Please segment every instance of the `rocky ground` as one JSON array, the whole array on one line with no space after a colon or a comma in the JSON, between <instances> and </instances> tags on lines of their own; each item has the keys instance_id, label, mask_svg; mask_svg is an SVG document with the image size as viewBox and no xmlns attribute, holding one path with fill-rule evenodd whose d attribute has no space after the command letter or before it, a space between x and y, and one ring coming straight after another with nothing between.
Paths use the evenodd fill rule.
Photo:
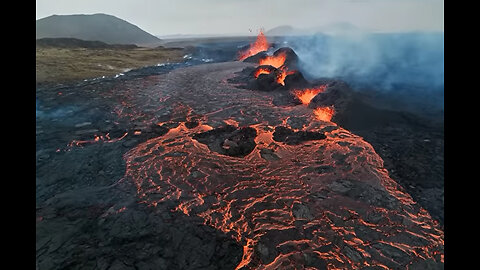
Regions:
<instances>
[{"instance_id":1,"label":"rocky ground","mask_svg":"<svg viewBox=\"0 0 480 270\"><path fill-rule=\"evenodd\" d=\"M321 94L314 98L311 105L313 107L323 104L335 105L339 109L333 120L341 126L356 134L361 136L372 145L384 161L384 165L393 179L403 186L415 200L429 211L431 215L443 225L444 219L444 138L443 112L437 109L433 109L422 112L414 112L407 110L400 110L398 105L389 107L389 103L398 102L398 100L372 98L369 94L349 90L347 95L345 89L350 88L345 83L333 83L329 90L330 94L326 93L325 98ZM382 105L376 107L375 101ZM332 101L331 96L337 97ZM325 80L327 84L332 82Z\"/></svg>"},{"instance_id":2,"label":"rocky ground","mask_svg":"<svg viewBox=\"0 0 480 270\"><path fill-rule=\"evenodd\" d=\"M399 138L412 138L412 143L401 151L380 151L383 136L395 134L401 129L378 129L371 147L366 135L362 138L332 123L312 121L311 108L301 105L275 106L276 94L240 89L226 81L236 72L252 64L233 62L182 68L166 73L102 80L59 88L37 88L37 171L36 175L37 269L236 269L258 268L267 265L273 269L304 269L308 267L325 270L330 267L372 269L383 267L401 269L443 269L443 230L420 205L414 202L403 187L396 185L394 171L389 174L382 167L399 166L395 159L410 160L418 169L426 156L435 150L418 142L414 133ZM398 175L409 179L407 166ZM307 131L299 132L293 130L309 126ZM437 145L441 142L421 136ZM427 153L422 158L416 155L423 151Z\"/></svg>"},{"instance_id":3,"label":"rocky ground","mask_svg":"<svg viewBox=\"0 0 480 270\"><path fill-rule=\"evenodd\" d=\"M444 138L443 125L431 125L427 124L418 126L406 125L393 125L364 130L360 129L353 129L352 131L362 136L370 142L385 162L384 166L389 172L392 178L399 182L416 201L428 210L431 215L443 225L444 223Z\"/></svg>"}]
</instances>

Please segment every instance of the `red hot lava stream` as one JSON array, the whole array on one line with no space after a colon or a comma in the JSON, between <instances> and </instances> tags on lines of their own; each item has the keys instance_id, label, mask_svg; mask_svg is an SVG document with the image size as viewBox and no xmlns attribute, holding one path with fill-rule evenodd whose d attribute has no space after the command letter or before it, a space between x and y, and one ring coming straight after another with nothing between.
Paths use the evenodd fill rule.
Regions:
<instances>
[{"instance_id":1,"label":"red hot lava stream","mask_svg":"<svg viewBox=\"0 0 480 270\"><path fill-rule=\"evenodd\" d=\"M319 261L325 264L327 269L357 269L369 266L376 266L386 269L408 269L410 265L426 260L443 262L443 231L424 209L418 206L388 174L383 165L383 161L370 144L361 138L328 121L317 121L318 114L306 106L276 107L271 102L273 93L254 93L218 81L249 64L238 62L214 64L181 69L159 77L143 89L129 106L136 108L153 107L165 96L174 96L186 103L171 112L172 117L186 119L166 134L140 143L123 156L126 162L125 183L134 183L140 201L153 207L165 201L173 202L177 211L202 218L205 224L230 235L244 246L244 255L236 269L297 269ZM210 150L207 146L192 138L194 134L210 130L219 122L239 127L250 126L256 130L255 149L243 158L226 156ZM308 141L293 146L272 140L276 126L290 127L291 120L305 120L305 125L295 130L322 131L327 139ZM184 125L192 113L204 110L206 103L211 111L203 112L198 126L189 129ZM202 83L190 84L183 88L177 87L187 78L198 78ZM174 106L172 99L165 99L163 107Z\"/></svg>"},{"instance_id":2,"label":"red hot lava stream","mask_svg":"<svg viewBox=\"0 0 480 270\"><path fill-rule=\"evenodd\" d=\"M331 107L319 107L314 110L314 114L316 118L316 119L324 121L331 121L332 118L334 113L334 109Z\"/></svg>"},{"instance_id":3,"label":"red hot lava stream","mask_svg":"<svg viewBox=\"0 0 480 270\"><path fill-rule=\"evenodd\" d=\"M304 105L308 105L313 98L318 94L324 92L326 88L326 85L322 85L322 86L316 88L308 89L297 90L293 90L293 92L299 99Z\"/></svg>"},{"instance_id":4,"label":"red hot lava stream","mask_svg":"<svg viewBox=\"0 0 480 270\"><path fill-rule=\"evenodd\" d=\"M127 177L133 180L137 187L138 194L144 202L153 206L166 200L178 201L177 211L202 217L205 223L233 236L237 241L244 244L244 257L236 269L277 269L289 265L294 266L306 254L326 261L329 269L355 268L371 265L387 267L381 254L381 247L396 249L413 258L434 258L435 249L444 242L442 232L438 230L426 211L417 207L409 195L403 192L383 168L383 162L370 145L351 133L338 127L327 134L327 139L298 145L285 145L272 140L273 128L266 123L252 125L258 132L256 149L244 158L229 157L211 151L204 145L191 138L194 133L211 129L209 125L201 124L195 129L187 129L182 123L163 137L153 139L137 146L125 155L127 162ZM365 199L377 192L378 201L359 200L348 193L353 188L365 189ZM401 235L421 239L422 245L401 240ZM265 149L271 150L277 158L267 160L261 157ZM358 235L362 231L372 231L381 241L365 235ZM316 130L325 127L320 124L309 129ZM325 251L322 247L332 246L334 247ZM232 118L227 123L236 123Z\"/></svg>"},{"instance_id":5,"label":"red hot lava stream","mask_svg":"<svg viewBox=\"0 0 480 270\"><path fill-rule=\"evenodd\" d=\"M316 88L299 90L293 90L293 92L299 99L304 105L308 105L314 97L320 93L324 92L327 87L326 85L322 85L322 86ZM313 110L313 113L316 119L319 120L323 121L330 122L333 116L334 112L334 111L333 107L318 107Z\"/></svg>"},{"instance_id":6,"label":"red hot lava stream","mask_svg":"<svg viewBox=\"0 0 480 270\"><path fill-rule=\"evenodd\" d=\"M426 211L417 207L409 195L402 192L383 167L383 162L370 145L358 137L340 128L329 133L327 139L299 145L285 145L272 140L272 127L264 124L253 125L258 132L256 149L244 158L229 157L211 151L204 145L191 138L191 134L211 128L205 124L190 130L182 124L163 137L150 140L129 151L125 156L127 163L127 177L135 182L139 196L144 202L153 206L166 200L178 201L177 210L187 215L195 215L203 218L205 223L233 236L239 242L244 244L244 257L236 269L276 269L288 265L294 266L300 254L322 258L328 263L328 269L340 269L385 264L376 256L374 242L400 250L412 257L433 258L436 247L443 244L442 233L437 229ZM379 202L362 201L347 194L351 188L364 188L366 198L373 195L366 193L378 192ZM400 239L400 235L417 238L428 245L413 244ZM272 150L279 159L264 160L261 154L266 149ZM358 232L367 230L380 237L381 243ZM268 251L277 254L270 259L262 259ZM324 251L317 251L332 244L334 248ZM345 157L344 163L337 161L338 156ZM384 205L380 202L383 195L388 203ZM371 215L378 217L382 222L373 221ZM288 247L289 252L277 252Z\"/></svg>"}]
</instances>

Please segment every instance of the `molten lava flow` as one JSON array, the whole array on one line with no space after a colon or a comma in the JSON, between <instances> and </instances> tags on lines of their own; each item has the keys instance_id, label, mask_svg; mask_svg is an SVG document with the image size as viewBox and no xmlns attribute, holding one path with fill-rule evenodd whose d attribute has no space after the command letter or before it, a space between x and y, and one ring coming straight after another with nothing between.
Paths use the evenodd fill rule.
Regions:
<instances>
[{"instance_id":1,"label":"molten lava flow","mask_svg":"<svg viewBox=\"0 0 480 270\"><path fill-rule=\"evenodd\" d=\"M302 103L303 104L308 105L313 98L318 94L325 91L326 87L326 85L323 85L317 88L300 90L294 90L293 92L299 99Z\"/></svg>"},{"instance_id":2,"label":"molten lava flow","mask_svg":"<svg viewBox=\"0 0 480 270\"><path fill-rule=\"evenodd\" d=\"M323 121L330 122L332 117L334 113L334 109L330 107L319 107L314 110L314 114L316 118L317 119Z\"/></svg>"},{"instance_id":3,"label":"molten lava flow","mask_svg":"<svg viewBox=\"0 0 480 270\"><path fill-rule=\"evenodd\" d=\"M256 70L254 74L254 77L257 78L259 78L257 77L261 74L270 74L270 70L267 68L260 68Z\"/></svg>"},{"instance_id":4,"label":"molten lava flow","mask_svg":"<svg viewBox=\"0 0 480 270\"><path fill-rule=\"evenodd\" d=\"M74 140L70 142L67 146L69 147L80 146L80 147L85 145L87 144L98 143L96 142L112 143L117 142L125 138L128 134L128 131L121 136L122 137L116 138L111 139L109 134L108 132L105 136L103 135L94 135L94 138L91 140Z\"/></svg>"},{"instance_id":5,"label":"molten lava flow","mask_svg":"<svg viewBox=\"0 0 480 270\"><path fill-rule=\"evenodd\" d=\"M311 269L360 269L375 266L380 269L404 269L412 265L421 269L423 261L437 263L443 260L443 232L432 219L389 175L375 149L360 137L329 122L333 114L333 108L317 108L314 117L305 106L279 107L274 105L268 93L247 91L223 84L212 84L207 87L200 82L209 75L215 78L229 74L224 62L207 67L201 66L171 72L165 83L157 84L158 80L147 87L141 87L136 97L121 114L138 121L142 118L129 112L145 112L137 108L164 106L151 114L160 115L168 111L171 119L193 120L189 116L192 112L203 111L204 118L196 117L200 125L191 129L185 126L185 120L174 120L181 123L166 134L137 144L124 154L126 172L123 183L136 188L139 202L155 207L165 202L181 213L202 220L204 224L231 236L243 246L243 256L235 269L298 269L303 264ZM255 150L243 158L222 155L192 137L196 134L212 127L234 122L255 128L257 133ZM275 127L291 125L298 128L309 123L308 131L324 132L327 138L291 145L273 140ZM188 109L175 109L178 99L169 99L158 105L160 95L187 97ZM185 75L190 75L193 83L184 83ZM131 98L122 94L120 98ZM155 117L150 121L161 121ZM312 121L316 117L322 121Z\"/></svg>"},{"instance_id":6,"label":"molten lava flow","mask_svg":"<svg viewBox=\"0 0 480 270\"><path fill-rule=\"evenodd\" d=\"M286 59L286 54L284 51L276 56L275 55L271 56L265 56L267 57L259 60L259 65L268 65L272 66L276 68L280 68L284 63Z\"/></svg>"},{"instance_id":7,"label":"molten lava flow","mask_svg":"<svg viewBox=\"0 0 480 270\"><path fill-rule=\"evenodd\" d=\"M285 68L280 68L279 71L279 75L278 73L276 82L284 86L285 85L284 81L287 75L290 75L295 73L295 71L287 71L287 69Z\"/></svg>"},{"instance_id":8,"label":"molten lava flow","mask_svg":"<svg viewBox=\"0 0 480 270\"><path fill-rule=\"evenodd\" d=\"M261 30L256 40L254 43L250 44L250 46L247 50L239 52L238 60L243 60L258 53L263 51L267 51L270 46L265 36Z\"/></svg>"}]
</instances>

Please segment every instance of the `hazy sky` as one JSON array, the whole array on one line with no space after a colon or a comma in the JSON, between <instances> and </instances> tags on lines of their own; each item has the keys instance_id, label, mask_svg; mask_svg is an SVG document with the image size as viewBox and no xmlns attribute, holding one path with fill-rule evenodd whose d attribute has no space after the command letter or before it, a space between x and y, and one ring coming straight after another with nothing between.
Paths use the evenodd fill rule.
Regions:
<instances>
[{"instance_id":1,"label":"hazy sky","mask_svg":"<svg viewBox=\"0 0 480 270\"><path fill-rule=\"evenodd\" d=\"M280 25L288 25L298 28L309 28L342 22L346 22L362 29L381 31L407 31L424 30L443 31L443 0L170 0L36 0L36 19L53 15L106 13L118 17L136 25L148 32L155 35L190 34L249 34L249 28L256 32L260 27L267 30Z\"/></svg>"}]
</instances>

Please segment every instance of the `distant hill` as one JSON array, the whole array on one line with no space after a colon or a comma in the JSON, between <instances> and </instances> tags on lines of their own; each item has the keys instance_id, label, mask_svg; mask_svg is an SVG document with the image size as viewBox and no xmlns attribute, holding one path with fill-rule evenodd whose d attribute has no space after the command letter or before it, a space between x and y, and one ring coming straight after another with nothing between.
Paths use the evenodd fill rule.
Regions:
<instances>
[{"instance_id":1,"label":"distant hill","mask_svg":"<svg viewBox=\"0 0 480 270\"><path fill-rule=\"evenodd\" d=\"M47 38L74 38L83 40L98 41L110 44L152 44L160 42L161 40L136 26L126 21L111 15L103 14L95 14L91 15L53 15L36 21L36 39Z\"/></svg>"},{"instance_id":2,"label":"distant hill","mask_svg":"<svg viewBox=\"0 0 480 270\"><path fill-rule=\"evenodd\" d=\"M36 47L47 48L51 47L58 48L84 48L105 49L131 49L138 48L138 46L133 44L109 44L99 41L89 41L73 38L44 38L36 40Z\"/></svg>"}]
</instances>

